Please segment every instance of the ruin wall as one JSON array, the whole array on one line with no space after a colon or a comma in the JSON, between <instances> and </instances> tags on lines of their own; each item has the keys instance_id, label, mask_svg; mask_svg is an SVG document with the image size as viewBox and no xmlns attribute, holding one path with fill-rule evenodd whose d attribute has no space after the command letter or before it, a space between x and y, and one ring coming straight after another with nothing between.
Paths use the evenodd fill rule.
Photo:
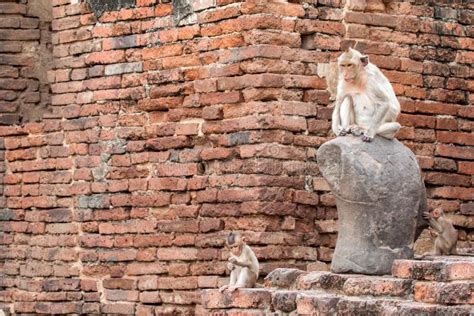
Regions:
<instances>
[{"instance_id":1,"label":"ruin wall","mask_svg":"<svg viewBox=\"0 0 474 316\"><path fill-rule=\"evenodd\" d=\"M200 303L200 289L218 287L226 282L226 252L223 247L224 235L233 229L243 231L260 261L262 277L278 266L321 270L329 265L337 236L337 215L334 198L319 171L315 158L317 147L334 136L330 133L331 104L324 79L317 76L317 64L333 61L347 45L367 53L391 81L402 106L398 138L415 153L423 172L430 208L443 207L460 231L460 247L471 247L474 239L474 140L473 71L474 55L474 5L463 1L377 1L305 0L282 3L260 0L237 1L223 0L176 1L140 0L100 1L52 0L49 22L46 10L28 10L34 0L0 2L0 157L0 189L3 195L0 199L0 307L16 313L56 313L193 314Z\"/></svg>"}]
</instances>

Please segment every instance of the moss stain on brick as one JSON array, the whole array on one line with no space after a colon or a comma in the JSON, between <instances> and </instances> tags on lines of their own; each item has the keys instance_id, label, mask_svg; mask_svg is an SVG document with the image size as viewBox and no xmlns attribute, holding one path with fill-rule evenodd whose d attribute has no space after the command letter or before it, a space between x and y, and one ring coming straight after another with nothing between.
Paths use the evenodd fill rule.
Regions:
<instances>
[{"instance_id":1,"label":"moss stain on brick","mask_svg":"<svg viewBox=\"0 0 474 316\"><path fill-rule=\"evenodd\" d=\"M104 12L109 11L115 11L119 10L123 8L130 8L135 6L135 0L110 0L106 1L100 0L86 0L92 10L97 17L100 17Z\"/></svg>"}]
</instances>

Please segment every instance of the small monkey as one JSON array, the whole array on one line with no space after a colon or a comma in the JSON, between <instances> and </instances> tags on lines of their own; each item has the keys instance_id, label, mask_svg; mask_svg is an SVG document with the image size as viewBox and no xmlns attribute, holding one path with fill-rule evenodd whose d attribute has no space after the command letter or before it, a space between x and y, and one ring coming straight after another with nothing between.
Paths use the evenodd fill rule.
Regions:
<instances>
[{"instance_id":1,"label":"small monkey","mask_svg":"<svg viewBox=\"0 0 474 316\"><path fill-rule=\"evenodd\" d=\"M438 208L430 212L425 212L424 216L428 221L430 226L434 231L436 237L433 251L429 253L426 253L422 256L431 255L444 255L457 254L456 246L458 239L458 233L454 227L451 221L446 217L444 213L441 209Z\"/></svg>"},{"instance_id":2,"label":"small monkey","mask_svg":"<svg viewBox=\"0 0 474 316\"><path fill-rule=\"evenodd\" d=\"M221 292L227 289L234 291L238 288L255 288L259 273L259 263L254 253L248 245L246 244L245 239L239 232L230 232L226 239L226 247L230 252L230 256L228 260L227 268L231 271L229 284L220 288Z\"/></svg>"},{"instance_id":3,"label":"small monkey","mask_svg":"<svg viewBox=\"0 0 474 316\"><path fill-rule=\"evenodd\" d=\"M393 88L390 83L377 66L369 62L368 56L362 54L358 51L350 48L338 58L339 74L335 106L332 117L332 130L337 136L341 136L351 133L356 136L362 135L362 140L366 142L372 141L376 134L389 139L393 139L396 133L400 129L401 125L395 121L400 113L400 105L397 99Z\"/></svg>"},{"instance_id":4,"label":"small monkey","mask_svg":"<svg viewBox=\"0 0 474 316\"><path fill-rule=\"evenodd\" d=\"M338 76L338 67L337 62L331 62L329 63L322 63L317 65L317 73L319 77L324 78L326 79L327 89L327 90L330 94L330 100L333 101L336 99L337 92Z\"/></svg>"}]
</instances>

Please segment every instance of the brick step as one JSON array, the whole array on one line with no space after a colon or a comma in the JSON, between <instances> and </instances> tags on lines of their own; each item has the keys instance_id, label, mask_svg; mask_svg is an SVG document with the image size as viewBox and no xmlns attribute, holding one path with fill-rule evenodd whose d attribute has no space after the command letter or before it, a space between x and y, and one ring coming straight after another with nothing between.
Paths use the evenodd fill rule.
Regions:
<instances>
[{"instance_id":1,"label":"brick step","mask_svg":"<svg viewBox=\"0 0 474 316\"><path fill-rule=\"evenodd\" d=\"M422 260L395 260L395 261L392 267L392 274L394 277L408 279L432 281L438 281L442 282L446 281L463 280L474 280L474 257L466 256L444 256L442 257L433 257L425 258Z\"/></svg>"},{"instance_id":2,"label":"brick step","mask_svg":"<svg viewBox=\"0 0 474 316\"><path fill-rule=\"evenodd\" d=\"M385 296L406 297L413 293L412 280L400 279L389 277L360 276L348 278L344 284L343 289L344 294L351 296L359 296L363 295L376 296Z\"/></svg>"},{"instance_id":3,"label":"brick step","mask_svg":"<svg viewBox=\"0 0 474 316\"><path fill-rule=\"evenodd\" d=\"M446 306L414 302L406 300L383 298L353 297L330 295L318 295L301 293L297 295L296 304L297 307L295 315L377 315L389 316L410 315L424 315L429 316L433 315L454 316L467 316L472 315L473 307L468 305L458 306Z\"/></svg>"},{"instance_id":4,"label":"brick step","mask_svg":"<svg viewBox=\"0 0 474 316\"><path fill-rule=\"evenodd\" d=\"M324 271L310 272L306 272L294 269L277 269L267 276L265 284L268 287L273 287L297 290L324 290L333 293L351 296L367 295L376 296L390 296L405 297L412 294L412 280L400 279L390 277L358 275L350 274L337 274Z\"/></svg>"},{"instance_id":5,"label":"brick step","mask_svg":"<svg viewBox=\"0 0 474 316\"><path fill-rule=\"evenodd\" d=\"M233 308L231 309L226 310L210 311L205 311L200 314L199 313L195 314L198 316L269 316L273 314L269 312L257 309L243 309ZM275 314L275 316L279 315Z\"/></svg>"},{"instance_id":6,"label":"brick step","mask_svg":"<svg viewBox=\"0 0 474 316\"><path fill-rule=\"evenodd\" d=\"M420 302L440 304L469 304L474 305L474 281L458 281L446 282L424 281L417 281L414 285L414 300Z\"/></svg>"},{"instance_id":7,"label":"brick step","mask_svg":"<svg viewBox=\"0 0 474 316\"><path fill-rule=\"evenodd\" d=\"M448 306L415 302L405 299L372 297L368 296L354 297L338 294L330 294L323 291L295 291L264 288L265 289L240 289L232 293L228 292L221 293L217 290L204 290L202 299L203 307L203 315L280 315L284 314L293 315L387 315L426 315L467 316L472 314L474 308L468 305Z\"/></svg>"},{"instance_id":8,"label":"brick step","mask_svg":"<svg viewBox=\"0 0 474 316\"><path fill-rule=\"evenodd\" d=\"M226 309L230 308L247 309L255 309L266 310L270 308L272 300L272 294L274 290L266 288L260 289L244 289L239 289L232 292L226 291L222 292L217 289L202 290L201 301L204 308L213 310L216 309Z\"/></svg>"}]
</instances>

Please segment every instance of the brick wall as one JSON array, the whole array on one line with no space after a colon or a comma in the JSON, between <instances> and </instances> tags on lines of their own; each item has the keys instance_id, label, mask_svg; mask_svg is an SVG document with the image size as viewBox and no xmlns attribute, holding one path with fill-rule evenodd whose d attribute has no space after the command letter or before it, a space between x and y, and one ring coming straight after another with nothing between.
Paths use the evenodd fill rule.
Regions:
<instances>
[{"instance_id":1,"label":"brick wall","mask_svg":"<svg viewBox=\"0 0 474 316\"><path fill-rule=\"evenodd\" d=\"M404 126L398 137L415 152L424 171L430 206L442 205L459 227L462 248L473 240L473 121L472 90L473 4L420 1L383 3L371 0L346 4L336 0L305 1L283 4L254 1L241 2L222 0L176 1L174 13L172 2L152 0L125 1L127 7L104 12L98 17L84 1L52 0L54 70L47 73L52 95L48 113L41 121L0 127L5 146L3 210L0 214L2 275L0 282L0 305L19 313L83 313L192 314L200 300L199 289L215 287L226 281L223 236L230 230L243 230L261 262L263 276L276 267L316 268L330 261L336 238L337 215L333 197L319 172L315 157L317 147L330 138L330 103L324 80L316 75L317 64L334 60L343 45L356 44L390 77L404 110L399 120ZM26 82L26 90L33 89L38 80ZM96 1L88 1L96 12L101 13ZM0 6L22 6L11 2Z\"/></svg>"},{"instance_id":2,"label":"brick wall","mask_svg":"<svg viewBox=\"0 0 474 316\"><path fill-rule=\"evenodd\" d=\"M0 125L10 125L30 121L35 121L41 118L49 102L49 85L46 74L51 67L52 54L50 25L51 19L50 14L42 12L47 1L41 0L33 2L8 0L0 2ZM52 9L49 3L49 12Z\"/></svg>"}]
</instances>

